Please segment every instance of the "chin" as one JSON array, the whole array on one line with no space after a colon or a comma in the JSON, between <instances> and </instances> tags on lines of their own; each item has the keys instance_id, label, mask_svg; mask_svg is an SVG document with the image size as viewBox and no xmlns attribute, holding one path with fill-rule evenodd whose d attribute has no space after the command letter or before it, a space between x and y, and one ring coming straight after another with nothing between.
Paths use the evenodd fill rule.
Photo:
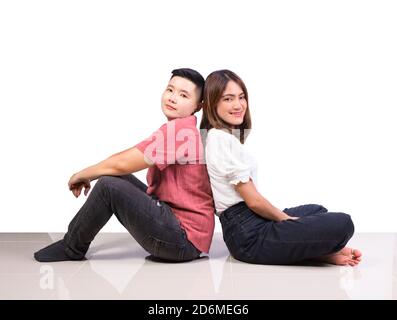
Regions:
<instances>
[{"instance_id":1,"label":"chin","mask_svg":"<svg viewBox=\"0 0 397 320\"><path fill-rule=\"evenodd\" d=\"M164 110L164 109L162 110L164 115L168 118L175 118L175 115L171 112L167 111L169 110Z\"/></svg>"},{"instance_id":2,"label":"chin","mask_svg":"<svg viewBox=\"0 0 397 320\"><path fill-rule=\"evenodd\" d=\"M236 120L229 122L230 124L234 126L238 126L242 124L243 122L243 120L239 121L234 121Z\"/></svg>"}]
</instances>

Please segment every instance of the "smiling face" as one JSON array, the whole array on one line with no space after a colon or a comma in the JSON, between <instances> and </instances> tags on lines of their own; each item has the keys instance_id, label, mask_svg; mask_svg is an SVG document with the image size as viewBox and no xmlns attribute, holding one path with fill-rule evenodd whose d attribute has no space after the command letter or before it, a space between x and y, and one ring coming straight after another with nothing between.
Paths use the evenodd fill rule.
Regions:
<instances>
[{"instance_id":1,"label":"smiling face","mask_svg":"<svg viewBox=\"0 0 397 320\"><path fill-rule=\"evenodd\" d=\"M238 126L243 123L246 110L247 110L247 101L244 93L241 87L234 81L230 80L227 84L226 88L222 94L221 98L218 103L216 111L218 115L225 123L229 124L232 128L236 128Z\"/></svg>"},{"instance_id":2,"label":"smiling face","mask_svg":"<svg viewBox=\"0 0 397 320\"><path fill-rule=\"evenodd\" d=\"M245 84L239 76L230 70L225 69L212 72L205 81L203 96L203 113L200 125L200 129L211 130L212 128L221 129L226 129L231 133L237 135L239 131L239 141L243 144L246 140L252 127L249 103L248 92ZM236 129L233 133L233 129Z\"/></svg>"},{"instance_id":3,"label":"smiling face","mask_svg":"<svg viewBox=\"0 0 397 320\"><path fill-rule=\"evenodd\" d=\"M186 117L192 115L199 106L199 98L201 93L199 88L191 81L185 78L177 76L173 76L170 80L162 96L161 102L162 110L164 114L167 118L169 120Z\"/></svg>"}]
</instances>

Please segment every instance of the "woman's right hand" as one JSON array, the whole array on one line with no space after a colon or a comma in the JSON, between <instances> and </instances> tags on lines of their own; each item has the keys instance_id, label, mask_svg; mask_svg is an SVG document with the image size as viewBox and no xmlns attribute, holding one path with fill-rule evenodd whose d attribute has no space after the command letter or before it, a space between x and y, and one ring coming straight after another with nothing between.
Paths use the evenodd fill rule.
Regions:
<instances>
[{"instance_id":1,"label":"woman's right hand","mask_svg":"<svg viewBox=\"0 0 397 320\"><path fill-rule=\"evenodd\" d=\"M83 177L78 173L72 175L68 183L69 189L70 190L71 190L73 194L76 198L80 195L83 188L84 188L84 195L87 195L91 187L89 179Z\"/></svg>"},{"instance_id":2,"label":"woman's right hand","mask_svg":"<svg viewBox=\"0 0 397 320\"><path fill-rule=\"evenodd\" d=\"M296 217L290 216L284 212L282 211L281 213L281 217L279 221L279 222L283 221L292 220L298 220L299 218L300 217Z\"/></svg>"}]
</instances>

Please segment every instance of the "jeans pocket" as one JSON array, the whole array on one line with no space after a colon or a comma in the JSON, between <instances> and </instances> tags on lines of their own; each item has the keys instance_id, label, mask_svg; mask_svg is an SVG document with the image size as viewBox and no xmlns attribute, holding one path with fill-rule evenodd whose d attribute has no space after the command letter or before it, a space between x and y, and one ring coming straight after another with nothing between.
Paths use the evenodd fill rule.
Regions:
<instances>
[{"instance_id":1,"label":"jeans pocket","mask_svg":"<svg viewBox=\"0 0 397 320\"><path fill-rule=\"evenodd\" d=\"M158 239L154 237L149 235L143 243L143 248L155 257L167 260L178 261L183 261L184 257L185 246L180 244L173 243Z\"/></svg>"},{"instance_id":2,"label":"jeans pocket","mask_svg":"<svg viewBox=\"0 0 397 320\"><path fill-rule=\"evenodd\" d=\"M257 219L258 221L258 217L254 215L256 214L250 214L252 215L248 215L240 217L240 219L239 223L240 227L243 227L243 229L250 229L250 227L253 223L254 225Z\"/></svg>"},{"instance_id":3,"label":"jeans pocket","mask_svg":"<svg viewBox=\"0 0 397 320\"><path fill-rule=\"evenodd\" d=\"M258 246L257 241L257 235L255 231L250 229L245 228L241 225L238 225L233 231L226 234L224 234L224 240L232 256L240 261L249 262L252 260L253 250Z\"/></svg>"}]
</instances>

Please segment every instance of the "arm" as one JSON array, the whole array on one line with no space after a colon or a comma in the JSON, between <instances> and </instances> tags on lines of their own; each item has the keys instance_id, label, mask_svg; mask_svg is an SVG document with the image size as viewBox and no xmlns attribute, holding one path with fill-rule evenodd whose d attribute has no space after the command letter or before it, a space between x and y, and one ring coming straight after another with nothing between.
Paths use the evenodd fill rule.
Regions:
<instances>
[{"instance_id":1,"label":"arm","mask_svg":"<svg viewBox=\"0 0 397 320\"><path fill-rule=\"evenodd\" d=\"M143 153L138 149L134 147L115 154L104 160L92 166L88 167L73 175L70 179L68 184L70 189L76 197L78 197L83 187L85 188L84 192L86 196L90 188L90 182L102 176L107 175L116 176L123 175L139 171L149 167L149 163L145 159Z\"/></svg>"},{"instance_id":2,"label":"arm","mask_svg":"<svg viewBox=\"0 0 397 320\"><path fill-rule=\"evenodd\" d=\"M235 186L235 190L239 193L244 200L248 207L257 214L267 219L275 221L281 221L289 219L295 219L297 218L291 217L279 209L275 207L266 199L258 192L253 182L251 180L244 183L240 182Z\"/></svg>"}]
</instances>

